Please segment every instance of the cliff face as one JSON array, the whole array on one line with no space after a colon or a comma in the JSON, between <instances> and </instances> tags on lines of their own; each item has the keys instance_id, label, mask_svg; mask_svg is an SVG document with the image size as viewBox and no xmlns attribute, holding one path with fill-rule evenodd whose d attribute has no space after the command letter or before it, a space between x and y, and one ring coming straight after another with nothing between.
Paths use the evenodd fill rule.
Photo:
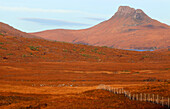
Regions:
<instances>
[{"instance_id":1,"label":"cliff face","mask_svg":"<svg viewBox=\"0 0 170 109\"><path fill-rule=\"evenodd\" d=\"M81 30L57 30L59 29L53 30L49 30L36 33L33 33L33 35L39 36L47 39L54 40L70 42L75 43L80 43L93 45L100 46L106 46L118 48L123 49L141 49L162 48L166 48L170 47L170 34L169 30L170 30L169 26L153 19L148 16L140 9L136 9L126 6L120 6L118 10L113 17L112 17L108 20L101 23L93 27L87 29Z\"/></svg>"}]
</instances>

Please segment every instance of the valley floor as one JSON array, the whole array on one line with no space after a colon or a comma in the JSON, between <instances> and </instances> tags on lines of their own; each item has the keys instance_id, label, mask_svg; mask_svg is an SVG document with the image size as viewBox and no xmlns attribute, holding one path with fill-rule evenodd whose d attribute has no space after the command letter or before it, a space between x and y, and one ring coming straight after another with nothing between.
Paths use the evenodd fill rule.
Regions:
<instances>
[{"instance_id":1,"label":"valley floor","mask_svg":"<svg viewBox=\"0 0 170 109\"><path fill-rule=\"evenodd\" d=\"M105 62L107 63L89 62L40 62L38 63L30 62L28 63L0 63L0 108L9 109L7 108L18 109L36 109L45 108L49 109L62 108L105 108L126 109L124 108L132 109L136 108L149 109L155 109L166 108L159 105L154 104L145 102L135 101L130 100L126 98L122 95L116 95L110 92L102 90L96 89L100 84L105 84L117 88L123 88L132 92L143 93L152 93L161 95L165 97L170 97L170 72L169 63L165 64L153 63L113 63Z\"/></svg>"}]
</instances>

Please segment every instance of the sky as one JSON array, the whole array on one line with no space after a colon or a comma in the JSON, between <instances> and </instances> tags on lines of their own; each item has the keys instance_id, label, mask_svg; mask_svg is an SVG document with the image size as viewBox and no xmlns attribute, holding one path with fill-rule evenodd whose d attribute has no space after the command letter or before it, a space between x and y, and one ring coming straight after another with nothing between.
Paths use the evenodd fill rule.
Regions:
<instances>
[{"instance_id":1,"label":"sky","mask_svg":"<svg viewBox=\"0 0 170 109\"><path fill-rule=\"evenodd\" d=\"M128 6L132 7L136 9L141 9L148 15L152 18L158 20L163 23L170 25L170 0L0 0L0 22L6 23L15 28L25 32L35 32L52 29L83 29L91 27L112 17L118 9L119 6Z\"/></svg>"}]
</instances>

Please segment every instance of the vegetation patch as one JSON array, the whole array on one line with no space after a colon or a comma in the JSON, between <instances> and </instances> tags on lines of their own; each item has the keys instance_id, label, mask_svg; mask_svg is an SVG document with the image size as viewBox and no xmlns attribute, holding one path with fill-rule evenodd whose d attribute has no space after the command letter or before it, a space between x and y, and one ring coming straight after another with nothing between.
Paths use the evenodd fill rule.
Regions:
<instances>
[{"instance_id":1,"label":"vegetation patch","mask_svg":"<svg viewBox=\"0 0 170 109\"><path fill-rule=\"evenodd\" d=\"M2 45L5 43L1 42L0 43Z\"/></svg>"},{"instance_id":2,"label":"vegetation patch","mask_svg":"<svg viewBox=\"0 0 170 109\"><path fill-rule=\"evenodd\" d=\"M75 49L73 49L73 51L78 51Z\"/></svg>"},{"instance_id":3,"label":"vegetation patch","mask_svg":"<svg viewBox=\"0 0 170 109\"><path fill-rule=\"evenodd\" d=\"M64 44L69 44L69 42L60 42Z\"/></svg>"},{"instance_id":4,"label":"vegetation patch","mask_svg":"<svg viewBox=\"0 0 170 109\"><path fill-rule=\"evenodd\" d=\"M141 72L135 72L135 74L139 74Z\"/></svg>"},{"instance_id":5,"label":"vegetation patch","mask_svg":"<svg viewBox=\"0 0 170 109\"><path fill-rule=\"evenodd\" d=\"M142 56L142 58L149 58L149 56Z\"/></svg>"},{"instance_id":6,"label":"vegetation patch","mask_svg":"<svg viewBox=\"0 0 170 109\"><path fill-rule=\"evenodd\" d=\"M0 49L7 50L7 48L5 48L1 46L0 45Z\"/></svg>"},{"instance_id":7,"label":"vegetation patch","mask_svg":"<svg viewBox=\"0 0 170 109\"><path fill-rule=\"evenodd\" d=\"M91 57L91 55L87 54L81 54L82 56L90 58L88 57Z\"/></svg>"},{"instance_id":8,"label":"vegetation patch","mask_svg":"<svg viewBox=\"0 0 170 109\"><path fill-rule=\"evenodd\" d=\"M94 48L95 51L99 50L97 49L99 48Z\"/></svg>"},{"instance_id":9,"label":"vegetation patch","mask_svg":"<svg viewBox=\"0 0 170 109\"><path fill-rule=\"evenodd\" d=\"M80 48L80 52L84 52L85 50L83 47L81 50Z\"/></svg>"},{"instance_id":10,"label":"vegetation patch","mask_svg":"<svg viewBox=\"0 0 170 109\"><path fill-rule=\"evenodd\" d=\"M4 34L0 33L1 36L6 36Z\"/></svg>"},{"instance_id":11,"label":"vegetation patch","mask_svg":"<svg viewBox=\"0 0 170 109\"><path fill-rule=\"evenodd\" d=\"M97 53L98 48L93 48L95 49L91 49L91 51Z\"/></svg>"},{"instance_id":12,"label":"vegetation patch","mask_svg":"<svg viewBox=\"0 0 170 109\"><path fill-rule=\"evenodd\" d=\"M34 51L39 51L39 47L29 46L30 49Z\"/></svg>"},{"instance_id":13,"label":"vegetation patch","mask_svg":"<svg viewBox=\"0 0 170 109\"><path fill-rule=\"evenodd\" d=\"M8 53L10 54L6 54L9 55L14 55L12 53Z\"/></svg>"},{"instance_id":14,"label":"vegetation patch","mask_svg":"<svg viewBox=\"0 0 170 109\"><path fill-rule=\"evenodd\" d=\"M170 70L170 68L165 68L165 70Z\"/></svg>"},{"instance_id":15,"label":"vegetation patch","mask_svg":"<svg viewBox=\"0 0 170 109\"><path fill-rule=\"evenodd\" d=\"M99 59L100 58L96 56L95 59Z\"/></svg>"},{"instance_id":16,"label":"vegetation patch","mask_svg":"<svg viewBox=\"0 0 170 109\"><path fill-rule=\"evenodd\" d=\"M100 54L104 55L106 54L102 52L98 52L98 54Z\"/></svg>"},{"instance_id":17,"label":"vegetation patch","mask_svg":"<svg viewBox=\"0 0 170 109\"><path fill-rule=\"evenodd\" d=\"M26 57L25 53L23 56L22 54L22 57Z\"/></svg>"},{"instance_id":18,"label":"vegetation patch","mask_svg":"<svg viewBox=\"0 0 170 109\"><path fill-rule=\"evenodd\" d=\"M106 46L102 46L102 48L109 48Z\"/></svg>"},{"instance_id":19,"label":"vegetation patch","mask_svg":"<svg viewBox=\"0 0 170 109\"><path fill-rule=\"evenodd\" d=\"M124 70L121 72L131 72L128 70Z\"/></svg>"},{"instance_id":20,"label":"vegetation patch","mask_svg":"<svg viewBox=\"0 0 170 109\"><path fill-rule=\"evenodd\" d=\"M68 52L68 50L67 49L63 49L63 52Z\"/></svg>"}]
</instances>

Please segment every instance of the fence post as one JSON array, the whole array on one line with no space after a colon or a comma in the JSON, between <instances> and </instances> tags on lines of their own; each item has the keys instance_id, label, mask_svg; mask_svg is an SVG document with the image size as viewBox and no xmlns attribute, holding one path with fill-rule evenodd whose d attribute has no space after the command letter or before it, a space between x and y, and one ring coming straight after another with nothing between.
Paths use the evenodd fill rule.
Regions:
<instances>
[{"instance_id":1,"label":"fence post","mask_svg":"<svg viewBox=\"0 0 170 109\"><path fill-rule=\"evenodd\" d=\"M159 95L157 95L157 104L159 104Z\"/></svg>"},{"instance_id":2,"label":"fence post","mask_svg":"<svg viewBox=\"0 0 170 109\"><path fill-rule=\"evenodd\" d=\"M142 102L142 92L140 95L140 99Z\"/></svg>"},{"instance_id":3,"label":"fence post","mask_svg":"<svg viewBox=\"0 0 170 109\"><path fill-rule=\"evenodd\" d=\"M150 94L148 94L148 102L150 102Z\"/></svg>"},{"instance_id":4,"label":"fence post","mask_svg":"<svg viewBox=\"0 0 170 109\"><path fill-rule=\"evenodd\" d=\"M154 103L154 95L153 93L153 98L152 102Z\"/></svg>"},{"instance_id":5,"label":"fence post","mask_svg":"<svg viewBox=\"0 0 170 109\"><path fill-rule=\"evenodd\" d=\"M138 102L138 94L136 94L136 99Z\"/></svg>"},{"instance_id":6,"label":"fence post","mask_svg":"<svg viewBox=\"0 0 170 109\"><path fill-rule=\"evenodd\" d=\"M129 98L131 101L131 94L129 92Z\"/></svg>"},{"instance_id":7,"label":"fence post","mask_svg":"<svg viewBox=\"0 0 170 109\"><path fill-rule=\"evenodd\" d=\"M152 95L144 93L144 97L142 93L138 94L140 95L136 94L131 94L130 92L126 91L122 88L118 89L120 88L114 88L109 86L103 85L104 86L100 86L99 89L101 89L106 90L110 92L114 92L114 94L123 94L131 100L137 100L138 102L138 100L142 101L146 101L158 104L162 104L160 105L165 106L163 105L168 106L166 107L170 108L170 101L169 97L164 99L164 97L159 97L159 95L155 96L157 95L151 94Z\"/></svg>"},{"instance_id":8,"label":"fence post","mask_svg":"<svg viewBox=\"0 0 170 109\"><path fill-rule=\"evenodd\" d=\"M169 107L169 97L168 99L168 109Z\"/></svg>"},{"instance_id":9,"label":"fence post","mask_svg":"<svg viewBox=\"0 0 170 109\"><path fill-rule=\"evenodd\" d=\"M162 96L162 107L164 104L164 100Z\"/></svg>"}]
</instances>

